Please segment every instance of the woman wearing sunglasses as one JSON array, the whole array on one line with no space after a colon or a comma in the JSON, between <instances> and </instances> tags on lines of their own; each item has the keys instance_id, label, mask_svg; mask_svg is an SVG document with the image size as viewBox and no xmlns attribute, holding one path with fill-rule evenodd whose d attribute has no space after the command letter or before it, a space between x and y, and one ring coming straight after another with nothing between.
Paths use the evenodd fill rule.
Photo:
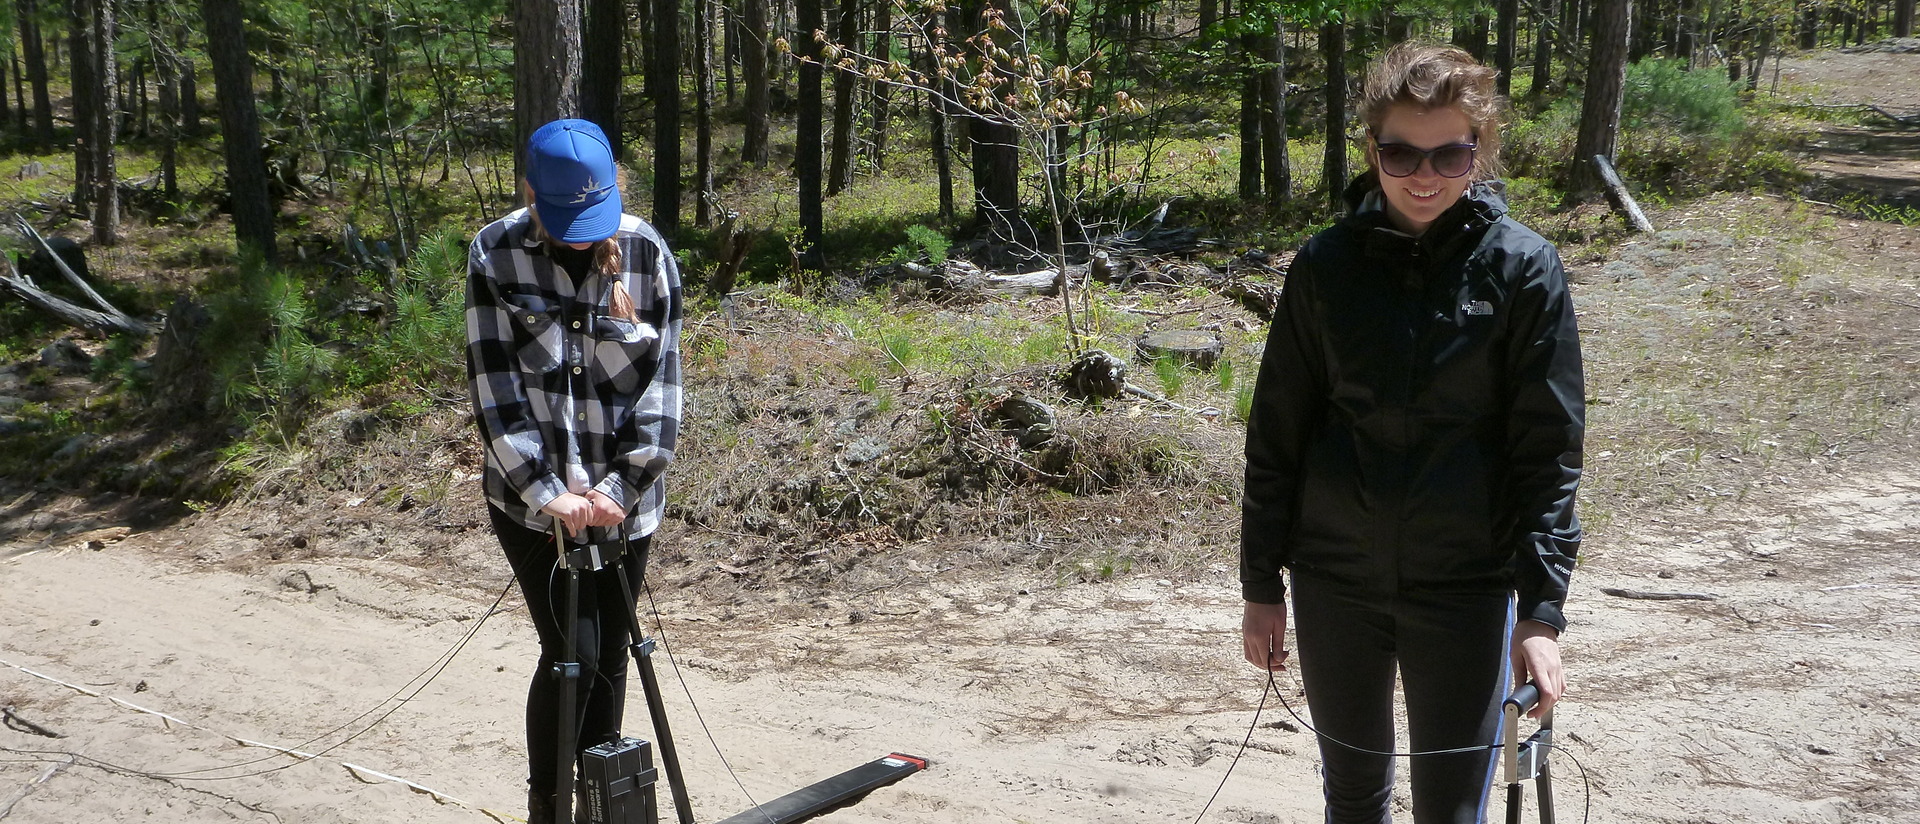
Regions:
<instances>
[{"instance_id":1,"label":"woman wearing sunglasses","mask_svg":"<svg viewBox=\"0 0 1920 824\"><path fill-rule=\"evenodd\" d=\"M1410 752L1413 821L1468 823L1484 819L1504 696L1514 682L1537 681L1543 714L1565 690L1556 638L1565 625L1562 608L1582 532L1574 511L1584 431L1583 380L1576 325L1562 266L1554 246L1509 216L1497 175L1502 101L1494 91L1495 73L1456 48L1401 43L1371 67L1360 105L1370 168L1346 192L1351 214L1311 239L1292 264L1265 350L1249 422L1242 537L1243 637L1245 658L1265 670L1284 669L1289 591L1302 678L1318 730L1329 824L1389 822L1395 752ZM1393 704L1396 669L1405 695L1409 736L1396 741Z\"/></svg>"}]
</instances>

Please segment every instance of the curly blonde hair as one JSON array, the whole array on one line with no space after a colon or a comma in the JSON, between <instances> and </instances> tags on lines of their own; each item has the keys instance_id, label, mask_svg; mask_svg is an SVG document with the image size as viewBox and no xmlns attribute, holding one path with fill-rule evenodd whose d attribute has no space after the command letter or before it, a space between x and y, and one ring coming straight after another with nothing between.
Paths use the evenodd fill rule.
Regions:
<instances>
[{"instance_id":1,"label":"curly blonde hair","mask_svg":"<svg viewBox=\"0 0 1920 824\"><path fill-rule=\"evenodd\" d=\"M1358 106L1359 115L1371 134L1377 134L1390 110L1399 104L1429 110L1453 107L1464 113L1471 125L1477 146L1474 176L1477 181L1497 178L1503 169L1500 159L1501 129L1507 102L1496 89L1497 71L1478 62L1461 48L1407 41L1394 46L1370 66Z\"/></svg>"}]
</instances>

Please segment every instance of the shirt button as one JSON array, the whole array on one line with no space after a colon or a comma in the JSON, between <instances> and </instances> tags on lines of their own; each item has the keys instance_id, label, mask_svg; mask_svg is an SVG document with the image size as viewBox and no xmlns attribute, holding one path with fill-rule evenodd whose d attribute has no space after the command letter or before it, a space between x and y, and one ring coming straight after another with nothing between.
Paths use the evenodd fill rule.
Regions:
<instances>
[{"instance_id":1,"label":"shirt button","mask_svg":"<svg viewBox=\"0 0 1920 824\"><path fill-rule=\"evenodd\" d=\"M536 316L530 315L526 317L526 323L532 324L536 322Z\"/></svg>"},{"instance_id":2,"label":"shirt button","mask_svg":"<svg viewBox=\"0 0 1920 824\"><path fill-rule=\"evenodd\" d=\"M571 370L575 374L581 374L583 370L582 367L576 366Z\"/></svg>"},{"instance_id":3,"label":"shirt button","mask_svg":"<svg viewBox=\"0 0 1920 824\"><path fill-rule=\"evenodd\" d=\"M572 324L572 328L577 329L581 328L581 322L576 320Z\"/></svg>"},{"instance_id":4,"label":"shirt button","mask_svg":"<svg viewBox=\"0 0 1920 824\"><path fill-rule=\"evenodd\" d=\"M581 421L585 421L587 417L586 413L582 412L577 415L577 420Z\"/></svg>"}]
</instances>

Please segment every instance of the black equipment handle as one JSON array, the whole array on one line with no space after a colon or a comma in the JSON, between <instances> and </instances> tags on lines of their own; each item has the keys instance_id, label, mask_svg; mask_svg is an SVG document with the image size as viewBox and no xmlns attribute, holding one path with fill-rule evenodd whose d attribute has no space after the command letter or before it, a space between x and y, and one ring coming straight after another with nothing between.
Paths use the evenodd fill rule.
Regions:
<instances>
[{"instance_id":1,"label":"black equipment handle","mask_svg":"<svg viewBox=\"0 0 1920 824\"><path fill-rule=\"evenodd\" d=\"M1530 681L1514 690L1503 702L1503 706L1517 708L1518 713L1524 714L1537 706L1540 700L1540 692L1536 684Z\"/></svg>"}]
</instances>

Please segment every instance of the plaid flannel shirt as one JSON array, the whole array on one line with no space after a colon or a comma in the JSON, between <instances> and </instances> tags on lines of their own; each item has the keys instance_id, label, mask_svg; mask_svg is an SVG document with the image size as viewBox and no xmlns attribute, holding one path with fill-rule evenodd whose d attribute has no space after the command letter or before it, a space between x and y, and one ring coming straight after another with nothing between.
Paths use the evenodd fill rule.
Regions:
<instances>
[{"instance_id":1,"label":"plaid flannel shirt","mask_svg":"<svg viewBox=\"0 0 1920 824\"><path fill-rule=\"evenodd\" d=\"M621 245L624 266L618 277L630 293L638 323L611 316L612 279L593 272L578 285L546 253L543 243L532 238L532 219L524 207L483 228L470 245L466 318L470 394L485 453L484 488L487 501L530 528L550 531L554 519L540 510L560 494L600 491L628 511L627 534L635 538L653 533L665 507L660 477L673 460L682 409L679 340L682 322L682 290L677 265L657 230L635 216L624 215L615 238Z\"/></svg>"}]
</instances>

